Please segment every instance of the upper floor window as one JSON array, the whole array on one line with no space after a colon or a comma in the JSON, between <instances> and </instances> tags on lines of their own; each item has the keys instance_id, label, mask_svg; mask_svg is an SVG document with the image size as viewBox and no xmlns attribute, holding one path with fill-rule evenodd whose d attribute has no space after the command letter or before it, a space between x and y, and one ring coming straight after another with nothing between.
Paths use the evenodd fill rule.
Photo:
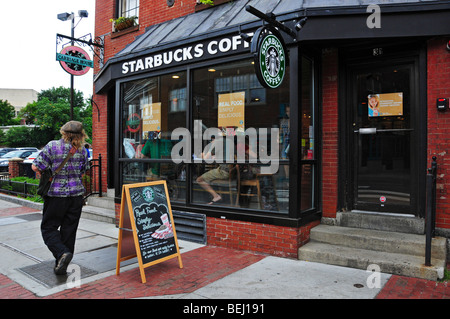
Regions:
<instances>
[{"instance_id":1,"label":"upper floor window","mask_svg":"<svg viewBox=\"0 0 450 319\"><path fill-rule=\"evenodd\" d=\"M118 0L118 16L121 17L132 17L134 16L139 17L139 0ZM138 21L135 22L138 23Z\"/></svg>"}]
</instances>

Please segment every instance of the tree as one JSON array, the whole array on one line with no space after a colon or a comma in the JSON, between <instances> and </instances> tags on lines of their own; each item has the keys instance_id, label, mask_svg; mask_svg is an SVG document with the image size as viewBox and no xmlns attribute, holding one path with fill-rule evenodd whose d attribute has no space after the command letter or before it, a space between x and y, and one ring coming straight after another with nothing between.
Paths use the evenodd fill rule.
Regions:
<instances>
[{"instance_id":1,"label":"tree","mask_svg":"<svg viewBox=\"0 0 450 319\"><path fill-rule=\"evenodd\" d=\"M46 98L50 101L54 103L62 102L63 101L70 104L71 96L71 91L69 88L65 88L61 86L61 87L57 88L53 87L50 89L44 90L38 93L38 101ZM82 108L84 105L84 97L81 91L74 90L74 109L78 108Z\"/></svg>"},{"instance_id":2,"label":"tree","mask_svg":"<svg viewBox=\"0 0 450 319\"><path fill-rule=\"evenodd\" d=\"M3 126L11 124L12 121L15 116L15 111L13 106L7 101L0 100L0 125Z\"/></svg>"},{"instance_id":3,"label":"tree","mask_svg":"<svg viewBox=\"0 0 450 319\"><path fill-rule=\"evenodd\" d=\"M44 139L44 143L38 145L43 146L49 141L53 139L59 139L60 135L59 131L62 125L70 120L70 88L59 87L41 91L38 95L38 100L27 105L18 115L23 117L30 124L35 124L39 126L39 129L34 131L34 134L41 134L43 139L36 139L40 141ZM92 131L92 107L89 103L84 101L83 93L80 91L74 91L74 115L73 119L82 122L88 136L91 137Z\"/></svg>"}]
</instances>

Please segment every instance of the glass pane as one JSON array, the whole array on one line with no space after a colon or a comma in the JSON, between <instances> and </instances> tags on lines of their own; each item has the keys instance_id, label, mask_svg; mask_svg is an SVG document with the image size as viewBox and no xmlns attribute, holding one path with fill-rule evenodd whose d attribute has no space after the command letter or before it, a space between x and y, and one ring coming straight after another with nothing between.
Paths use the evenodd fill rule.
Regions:
<instances>
[{"instance_id":1,"label":"glass pane","mask_svg":"<svg viewBox=\"0 0 450 319\"><path fill-rule=\"evenodd\" d=\"M186 195L186 188L185 183L186 177L185 164L163 163L129 162L126 163L122 163L123 171L123 184L137 183L166 180L170 198L171 201L185 201Z\"/></svg>"},{"instance_id":2,"label":"glass pane","mask_svg":"<svg viewBox=\"0 0 450 319\"><path fill-rule=\"evenodd\" d=\"M302 92L301 96L302 110L301 141L301 152L303 160L310 160L315 159L314 144L314 119L313 96L313 66L312 62L303 56L302 61Z\"/></svg>"},{"instance_id":3,"label":"glass pane","mask_svg":"<svg viewBox=\"0 0 450 319\"><path fill-rule=\"evenodd\" d=\"M186 126L186 108L187 104L186 83L186 75L183 71L182 73L151 78L129 82L123 85L122 89L123 105L122 121L123 133L122 150L121 157L142 159L149 158L155 159L170 158L172 148L176 141L171 141L171 132L176 128Z\"/></svg>"},{"instance_id":4,"label":"glass pane","mask_svg":"<svg viewBox=\"0 0 450 319\"><path fill-rule=\"evenodd\" d=\"M286 76L282 86L276 89L266 89L260 85L254 72L254 66L250 60L218 65L193 71L193 118L195 127L201 128L199 147L194 147L194 157L200 161L194 168L192 198L194 203L205 204L221 200L213 205L234 206L245 208L287 212L289 199L288 192L288 165L279 166L279 159L288 159L289 151L289 75ZM271 165L270 172L255 164L256 160Z\"/></svg>"},{"instance_id":5,"label":"glass pane","mask_svg":"<svg viewBox=\"0 0 450 319\"><path fill-rule=\"evenodd\" d=\"M215 206L236 207L247 209L277 212L287 214L289 207L289 169L287 164L280 167L276 174L261 174L261 166L253 164L208 164L204 163L194 165L193 174L193 202L197 204L202 204ZM214 192L220 196L220 200L214 201Z\"/></svg>"},{"instance_id":6,"label":"glass pane","mask_svg":"<svg viewBox=\"0 0 450 319\"><path fill-rule=\"evenodd\" d=\"M302 165L301 172L301 209L302 211L308 209L313 208L313 179L314 175L313 171L314 167L313 165Z\"/></svg>"},{"instance_id":7,"label":"glass pane","mask_svg":"<svg viewBox=\"0 0 450 319\"><path fill-rule=\"evenodd\" d=\"M363 70L356 74L356 100L354 112L355 120L355 128L363 130L354 130L357 143L357 158L358 162L356 179L357 185L357 199L358 205L372 205L368 208L390 211L408 211L411 200L412 183L411 172L411 135L413 131L412 123L411 74L412 70L409 65L397 66ZM372 134L362 134L371 130Z\"/></svg>"},{"instance_id":8,"label":"glass pane","mask_svg":"<svg viewBox=\"0 0 450 319\"><path fill-rule=\"evenodd\" d=\"M123 17L132 17L134 16L139 17L139 0L122 0L121 4L122 8L121 7L121 12L120 16Z\"/></svg>"}]
</instances>

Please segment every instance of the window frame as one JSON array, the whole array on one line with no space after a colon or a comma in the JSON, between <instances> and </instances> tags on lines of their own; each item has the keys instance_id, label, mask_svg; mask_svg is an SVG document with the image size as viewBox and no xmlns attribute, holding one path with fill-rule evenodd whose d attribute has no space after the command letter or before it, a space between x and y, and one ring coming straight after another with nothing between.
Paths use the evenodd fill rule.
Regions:
<instances>
[{"instance_id":1,"label":"window frame","mask_svg":"<svg viewBox=\"0 0 450 319\"><path fill-rule=\"evenodd\" d=\"M298 143L292 143L291 150L294 154L287 159L279 159L280 168L285 165L289 165L289 207L287 215L269 211L220 206L209 207L193 203L191 195L192 182L186 183L186 197L184 202L172 202L172 207L176 210L185 210L202 213L212 217L227 218L238 220L254 221L285 226L298 226L303 224L311 218L315 218L321 214L320 200L321 196L320 191L321 166L320 123L318 78L319 74L319 69L316 63L318 55L306 55L308 59L312 61L313 79L313 100L315 149L314 160L302 160L300 152L300 124L295 124L295 118L301 120L301 110L296 112L294 105L301 107L298 89L301 85L301 80L297 73L301 72L301 66L299 62L304 54L297 46L290 47L291 57L290 87L291 123L291 140L297 139ZM186 70L187 83L186 128L192 132L193 128L192 104L193 100L193 71L213 65L229 63L252 58L251 54L246 53L238 55L202 61L183 66L179 66L132 76L117 80L115 88L116 94L116 101L115 120L117 128L115 136L116 140L115 163L116 169L119 173L115 179L115 188L120 190L123 183L123 162L140 161L166 163L172 161L168 159L135 159L119 158L119 149L121 149L121 136L122 120L121 115L123 110L121 88L123 83L146 78L161 76ZM299 173L302 165L311 165L314 173L311 191L313 195L311 208L302 211L300 200L301 178ZM192 181L190 168L186 172L186 180ZM193 167L196 163L188 164Z\"/></svg>"},{"instance_id":2,"label":"window frame","mask_svg":"<svg viewBox=\"0 0 450 319\"><path fill-rule=\"evenodd\" d=\"M137 2L137 6L134 7L125 11L127 12L129 12L135 10L137 11L137 14L128 15L124 15L124 9L123 11L124 2L129 1L131 0L116 0L116 7L115 18L124 17L128 17L137 16L136 24L139 24L139 16L140 0L134 0Z\"/></svg>"}]
</instances>

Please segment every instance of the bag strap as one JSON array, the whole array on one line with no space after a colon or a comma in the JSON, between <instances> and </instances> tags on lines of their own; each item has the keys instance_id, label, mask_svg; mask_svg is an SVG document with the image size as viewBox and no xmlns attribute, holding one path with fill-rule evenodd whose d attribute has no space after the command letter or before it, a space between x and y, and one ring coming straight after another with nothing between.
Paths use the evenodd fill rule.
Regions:
<instances>
[{"instance_id":1,"label":"bag strap","mask_svg":"<svg viewBox=\"0 0 450 319\"><path fill-rule=\"evenodd\" d=\"M72 146L71 151L70 149L69 153L64 160L55 171L53 175L53 176L59 173L60 171L65 165L69 159L73 156L76 151L76 148Z\"/></svg>"}]
</instances>

